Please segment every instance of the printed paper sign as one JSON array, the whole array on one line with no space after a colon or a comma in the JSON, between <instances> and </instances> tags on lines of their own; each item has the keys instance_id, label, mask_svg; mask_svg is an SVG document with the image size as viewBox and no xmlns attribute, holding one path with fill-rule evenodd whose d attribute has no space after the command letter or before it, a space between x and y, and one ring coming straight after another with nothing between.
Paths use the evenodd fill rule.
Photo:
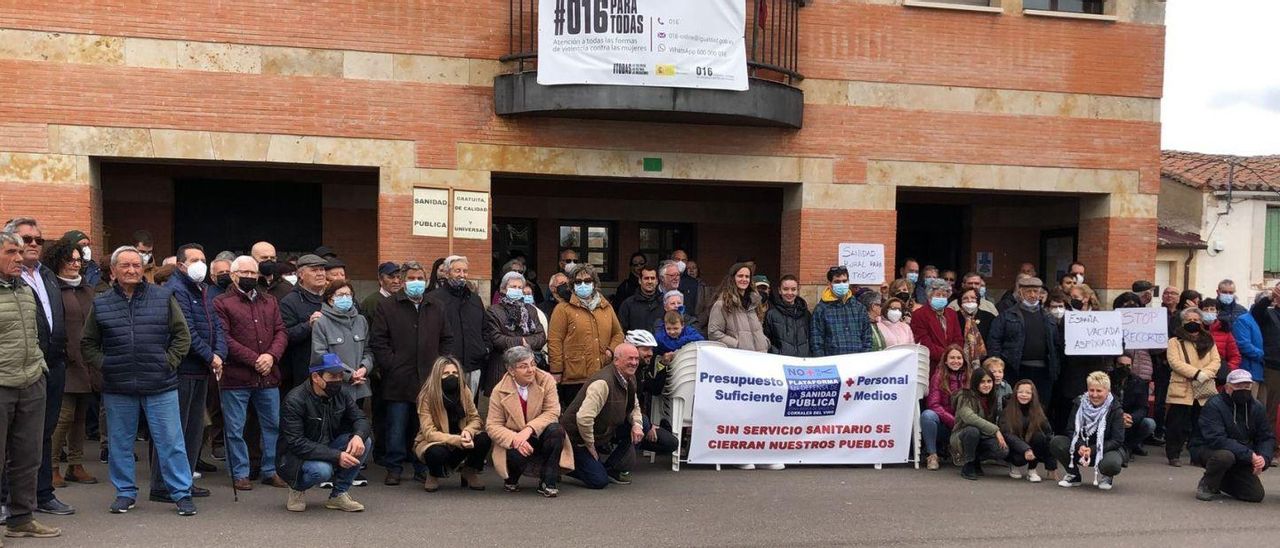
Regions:
<instances>
[{"instance_id":1,"label":"printed paper sign","mask_svg":"<svg viewBox=\"0 0 1280 548\"><path fill-rule=\"evenodd\" d=\"M413 188L413 204L412 235L444 238L448 236L449 191L445 189Z\"/></svg>"},{"instance_id":2,"label":"printed paper sign","mask_svg":"<svg viewBox=\"0 0 1280 548\"><path fill-rule=\"evenodd\" d=\"M453 211L454 211L454 238L483 240L488 238L489 218L489 194L485 192L454 191Z\"/></svg>"}]
</instances>

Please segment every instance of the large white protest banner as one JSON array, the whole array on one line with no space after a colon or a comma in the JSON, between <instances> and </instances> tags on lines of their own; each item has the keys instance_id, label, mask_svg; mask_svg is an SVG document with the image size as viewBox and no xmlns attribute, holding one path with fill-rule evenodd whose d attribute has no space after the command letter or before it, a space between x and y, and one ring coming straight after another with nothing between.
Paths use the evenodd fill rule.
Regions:
<instances>
[{"instance_id":1,"label":"large white protest banner","mask_svg":"<svg viewBox=\"0 0 1280 548\"><path fill-rule=\"evenodd\" d=\"M1169 340L1167 312L1165 308L1126 308L1117 310L1122 316L1122 323L1124 334L1124 345L1126 350L1141 349L1165 349Z\"/></svg>"},{"instance_id":2,"label":"large white protest banner","mask_svg":"<svg viewBox=\"0 0 1280 548\"><path fill-rule=\"evenodd\" d=\"M879 352L819 358L800 358L705 346L698 350L692 436L688 462L714 464L774 463L825 464L871 464L907 462L916 402L917 354L915 348L893 348Z\"/></svg>"},{"instance_id":3,"label":"large white protest banner","mask_svg":"<svg viewBox=\"0 0 1280 548\"><path fill-rule=\"evenodd\" d=\"M1065 355L1117 355L1122 354L1124 337L1121 314L1115 311L1091 312L1068 311L1065 316Z\"/></svg>"},{"instance_id":4,"label":"large white protest banner","mask_svg":"<svg viewBox=\"0 0 1280 548\"><path fill-rule=\"evenodd\" d=\"M747 90L748 86L745 46L745 2L737 0L540 0L538 18L538 83L544 85L575 84L598 84Z\"/></svg>"}]
</instances>

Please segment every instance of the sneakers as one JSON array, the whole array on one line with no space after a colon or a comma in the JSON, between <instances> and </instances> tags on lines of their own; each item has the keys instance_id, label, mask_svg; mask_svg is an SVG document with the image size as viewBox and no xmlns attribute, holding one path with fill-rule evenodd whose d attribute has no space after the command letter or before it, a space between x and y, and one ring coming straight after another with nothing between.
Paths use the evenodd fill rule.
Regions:
<instances>
[{"instance_id":1,"label":"sneakers","mask_svg":"<svg viewBox=\"0 0 1280 548\"><path fill-rule=\"evenodd\" d=\"M935 454L929 454L926 459L926 466L927 470L939 470L940 466L939 457Z\"/></svg>"},{"instance_id":2,"label":"sneakers","mask_svg":"<svg viewBox=\"0 0 1280 548\"><path fill-rule=\"evenodd\" d=\"M369 483L368 479L362 473L358 473L355 479L353 480L352 485L359 487L367 486Z\"/></svg>"},{"instance_id":3,"label":"sneakers","mask_svg":"<svg viewBox=\"0 0 1280 548\"><path fill-rule=\"evenodd\" d=\"M305 491L297 491L290 488L286 504L286 510L293 512L302 512L306 510Z\"/></svg>"},{"instance_id":4,"label":"sneakers","mask_svg":"<svg viewBox=\"0 0 1280 548\"><path fill-rule=\"evenodd\" d=\"M503 484L503 490L506 492L512 492L510 493L519 492L520 488L518 483L511 483L504 481Z\"/></svg>"},{"instance_id":5,"label":"sneakers","mask_svg":"<svg viewBox=\"0 0 1280 548\"><path fill-rule=\"evenodd\" d=\"M1029 482L1034 483L1038 483L1042 481L1042 479L1034 468L1027 471L1027 478Z\"/></svg>"},{"instance_id":6,"label":"sneakers","mask_svg":"<svg viewBox=\"0 0 1280 548\"><path fill-rule=\"evenodd\" d=\"M76 513L75 508L62 502L55 497L38 505L36 509L37 512L55 515L71 515Z\"/></svg>"},{"instance_id":7,"label":"sneakers","mask_svg":"<svg viewBox=\"0 0 1280 548\"><path fill-rule=\"evenodd\" d=\"M177 514L180 516L192 516L196 515L197 511L196 507L191 497L186 497L179 500L175 503L177 508Z\"/></svg>"},{"instance_id":8,"label":"sneakers","mask_svg":"<svg viewBox=\"0 0 1280 548\"><path fill-rule=\"evenodd\" d=\"M1058 482L1058 485L1062 487L1076 487L1082 484L1082 477L1077 473L1070 473L1068 472L1062 480Z\"/></svg>"},{"instance_id":9,"label":"sneakers","mask_svg":"<svg viewBox=\"0 0 1280 548\"><path fill-rule=\"evenodd\" d=\"M123 514L134 508L136 504L136 500L128 497L117 496L109 508L109 512L115 514Z\"/></svg>"},{"instance_id":10,"label":"sneakers","mask_svg":"<svg viewBox=\"0 0 1280 548\"><path fill-rule=\"evenodd\" d=\"M738 465L737 467L742 470L755 470L756 466L753 464L741 464L743 465Z\"/></svg>"},{"instance_id":11,"label":"sneakers","mask_svg":"<svg viewBox=\"0 0 1280 548\"><path fill-rule=\"evenodd\" d=\"M5 532L5 536L17 538L49 538L61 536L60 528L45 526L34 519L24 524L16 526L8 526Z\"/></svg>"},{"instance_id":12,"label":"sneakers","mask_svg":"<svg viewBox=\"0 0 1280 548\"><path fill-rule=\"evenodd\" d=\"M622 485L630 485L632 482L632 476L630 471L625 471L621 472L611 472L607 474L611 483Z\"/></svg>"},{"instance_id":13,"label":"sneakers","mask_svg":"<svg viewBox=\"0 0 1280 548\"><path fill-rule=\"evenodd\" d=\"M1209 489L1205 480L1202 478L1197 486L1196 492L1195 496L1197 500L1206 502L1215 500L1217 496L1217 492Z\"/></svg>"},{"instance_id":14,"label":"sneakers","mask_svg":"<svg viewBox=\"0 0 1280 548\"><path fill-rule=\"evenodd\" d=\"M193 481L202 479L203 475L200 471L196 471L192 473L192 477Z\"/></svg>"},{"instance_id":15,"label":"sneakers","mask_svg":"<svg viewBox=\"0 0 1280 548\"><path fill-rule=\"evenodd\" d=\"M1097 485L1100 490L1107 491L1111 490L1113 486L1113 479L1111 476L1101 475L1100 476L1097 481Z\"/></svg>"},{"instance_id":16,"label":"sneakers","mask_svg":"<svg viewBox=\"0 0 1280 548\"><path fill-rule=\"evenodd\" d=\"M958 447L952 446L950 449L950 454L953 465L958 466L962 466L965 462L964 454L962 449Z\"/></svg>"},{"instance_id":17,"label":"sneakers","mask_svg":"<svg viewBox=\"0 0 1280 548\"><path fill-rule=\"evenodd\" d=\"M1013 479L1022 479L1026 472L1027 466L1014 466L1010 465L1009 477Z\"/></svg>"},{"instance_id":18,"label":"sneakers","mask_svg":"<svg viewBox=\"0 0 1280 548\"><path fill-rule=\"evenodd\" d=\"M324 481L319 484L320 489L332 489L334 485L335 484L331 481Z\"/></svg>"},{"instance_id":19,"label":"sneakers","mask_svg":"<svg viewBox=\"0 0 1280 548\"><path fill-rule=\"evenodd\" d=\"M771 464L760 465L760 468L766 470L785 470L785 465L781 463L775 463Z\"/></svg>"},{"instance_id":20,"label":"sneakers","mask_svg":"<svg viewBox=\"0 0 1280 548\"><path fill-rule=\"evenodd\" d=\"M558 496L558 488L555 486L549 486L544 482L540 482L536 492L547 498L554 498Z\"/></svg>"},{"instance_id":21,"label":"sneakers","mask_svg":"<svg viewBox=\"0 0 1280 548\"><path fill-rule=\"evenodd\" d=\"M328 499L325 504L325 508L329 509L340 510L346 512L362 512L365 508L362 504L352 499L348 493L344 493Z\"/></svg>"}]
</instances>

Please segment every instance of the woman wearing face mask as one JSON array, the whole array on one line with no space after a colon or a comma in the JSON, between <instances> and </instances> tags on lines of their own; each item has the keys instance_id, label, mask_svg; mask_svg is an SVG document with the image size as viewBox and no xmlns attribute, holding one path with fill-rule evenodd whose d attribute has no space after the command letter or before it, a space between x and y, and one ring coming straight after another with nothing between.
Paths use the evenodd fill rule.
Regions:
<instances>
[{"instance_id":1,"label":"woman wearing face mask","mask_svg":"<svg viewBox=\"0 0 1280 548\"><path fill-rule=\"evenodd\" d=\"M927 282L927 295L929 299L929 309L916 312L912 318L911 328L916 341L927 348L932 356L940 356L946 347L953 345L963 348L964 339L956 312L946 307L951 293L950 286L944 281L935 278Z\"/></svg>"},{"instance_id":2,"label":"woman wearing face mask","mask_svg":"<svg viewBox=\"0 0 1280 548\"><path fill-rule=\"evenodd\" d=\"M426 291L430 292L443 286L447 285L448 273L445 269L444 264L446 258L442 257L434 261L431 268L430 275L427 285Z\"/></svg>"},{"instance_id":3,"label":"woman wearing face mask","mask_svg":"<svg viewBox=\"0 0 1280 548\"><path fill-rule=\"evenodd\" d=\"M506 372L505 364L501 358L507 349L517 346L522 346L540 353L547 342L546 330L538 319L539 312L536 307L525 299L525 280L522 273L513 271L504 275L498 287L501 296L497 302L488 308L485 314L484 337L488 342L491 349L483 381L484 393L490 393L492 389ZM537 360L545 363L545 359ZM532 300L531 293L528 300Z\"/></svg>"},{"instance_id":4,"label":"woman wearing face mask","mask_svg":"<svg viewBox=\"0 0 1280 548\"><path fill-rule=\"evenodd\" d=\"M1221 359L1213 338L1203 324L1203 314L1199 308L1189 307L1179 313L1180 324L1175 330L1175 335L1169 341L1166 356L1172 371L1166 396L1166 456L1170 466L1181 467L1181 454L1193 425L1198 419L1201 406L1217 393L1214 380L1221 365Z\"/></svg>"},{"instance_id":5,"label":"woman wearing face mask","mask_svg":"<svg viewBox=\"0 0 1280 548\"><path fill-rule=\"evenodd\" d=\"M1212 337L1223 363L1223 367L1220 367L1215 378L1215 384L1220 392L1230 372L1240 368L1242 360L1242 355L1231 328L1222 321L1218 313L1219 307L1219 300L1212 298L1206 298L1201 300L1200 308L1203 314L1204 323Z\"/></svg>"},{"instance_id":6,"label":"woman wearing face mask","mask_svg":"<svg viewBox=\"0 0 1280 548\"><path fill-rule=\"evenodd\" d=\"M985 341L995 316L989 312L980 309L980 299L979 292L972 288L965 288L959 295L959 312L957 316L964 342L963 346L967 360L971 365L976 366L987 356Z\"/></svg>"},{"instance_id":7,"label":"woman wearing face mask","mask_svg":"<svg viewBox=\"0 0 1280 548\"><path fill-rule=\"evenodd\" d=\"M726 344L730 348L764 352L768 350L769 343L763 332L756 310L761 304L761 296L751 287L752 271L745 263L737 263L730 270L717 292L717 298L710 311L708 329L708 339Z\"/></svg>"},{"instance_id":8,"label":"woman wearing face mask","mask_svg":"<svg viewBox=\"0 0 1280 548\"><path fill-rule=\"evenodd\" d=\"M312 327L312 365L321 363L325 353L336 353L344 363L356 368L351 373L349 382L344 389L362 406L364 399L372 395L368 379L374 368L373 353L368 343L369 327L367 319L356 311L352 287L347 281L334 281L328 285L322 295L321 317Z\"/></svg>"},{"instance_id":9,"label":"woman wearing face mask","mask_svg":"<svg viewBox=\"0 0 1280 548\"><path fill-rule=\"evenodd\" d=\"M930 386L926 400L926 407L921 414L921 431L927 470L939 470L940 459L937 453L939 443L949 440L956 421L952 396L969 385L972 370L965 362L962 348L958 346L950 346L942 353L930 378Z\"/></svg>"},{"instance_id":10,"label":"woman wearing face mask","mask_svg":"<svg viewBox=\"0 0 1280 548\"><path fill-rule=\"evenodd\" d=\"M905 302L894 296L883 303L882 308L882 320L875 325L883 339L886 348L901 345L912 345L916 343L909 323L907 323L904 311L906 307Z\"/></svg>"},{"instance_id":11,"label":"woman wearing face mask","mask_svg":"<svg viewBox=\"0 0 1280 548\"><path fill-rule=\"evenodd\" d=\"M579 264L570 270L568 287L571 292L569 300L556 307L551 317L547 338L548 358L550 371L556 378L560 404L565 407L572 402L584 382L610 362L611 349L624 342L624 333L611 305L598 291L598 275L591 264Z\"/></svg>"},{"instance_id":12,"label":"woman wearing face mask","mask_svg":"<svg viewBox=\"0 0 1280 548\"><path fill-rule=\"evenodd\" d=\"M440 486L440 478L447 478L454 469L460 472L462 487L483 491L485 487L479 476L491 449L491 442L478 413L470 390L460 379L461 367L451 356L436 359L429 378L424 382L417 399L419 430L414 445L414 452L427 465L429 474L422 485L427 492L436 492Z\"/></svg>"},{"instance_id":13,"label":"woman wearing face mask","mask_svg":"<svg viewBox=\"0 0 1280 548\"><path fill-rule=\"evenodd\" d=\"M542 328L543 333L546 333L549 326L549 319L543 311L536 305L535 301L536 297L533 288L537 286L531 282L526 284L523 290L523 302L529 305L533 305L537 315L538 323ZM542 360L539 367L546 367L545 357L546 347L544 336L544 344L540 347L533 348L534 351L542 353Z\"/></svg>"},{"instance_id":14,"label":"woman wearing face mask","mask_svg":"<svg viewBox=\"0 0 1280 548\"><path fill-rule=\"evenodd\" d=\"M696 316L691 315L684 305L684 295L678 290L670 290L662 295L663 313L664 317L667 312L676 312L680 314L682 318L683 325L691 327L696 330L699 334L703 334L705 330L704 326ZM655 323L650 332L657 333L664 329L664 321L660 317ZM705 302L713 302L712 298Z\"/></svg>"},{"instance_id":15,"label":"woman wearing face mask","mask_svg":"<svg viewBox=\"0 0 1280 548\"><path fill-rule=\"evenodd\" d=\"M909 324L913 312L918 309L922 308L921 304L915 302L913 295L913 286L912 282L906 279L895 279L889 284L888 293L888 298L895 298L901 301L904 305L903 313L905 318L902 320Z\"/></svg>"},{"instance_id":16,"label":"woman wearing face mask","mask_svg":"<svg viewBox=\"0 0 1280 548\"><path fill-rule=\"evenodd\" d=\"M870 322L871 344L870 351L877 351L884 350L887 346L882 333L879 328L883 312L882 297L880 293L876 291L863 291L857 297L858 302L865 308Z\"/></svg>"},{"instance_id":17,"label":"woman wearing face mask","mask_svg":"<svg viewBox=\"0 0 1280 548\"><path fill-rule=\"evenodd\" d=\"M805 301L799 294L799 285L796 277L789 274L780 278L778 291L773 295L773 303L766 315L763 328L766 337L769 341L769 353L798 357L810 357L809 341L811 320L811 314Z\"/></svg>"},{"instance_id":18,"label":"woman wearing face mask","mask_svg":"<svg viewBox=\"0 0 1280 548\"><path fill-rule=\"evenodd\" d=\"M1081 468L1095 468L1094 484L1104 491L1112 489L1114 477L1121 472L1124 459L1122 449L1125 427L1121 402L1111 393L1111 380L1105 372L1093 372L1087 379L1087 391L1075 399L1075 406L1063 435L1055 436L1050 443L1051 452L1066 470L1066 476L1057 484L1062 487L1076 487L1082 484Z\"/></svg>"},{"instance_id":19,"label":"woman wearing face mask","mask_svg":"<svg viewBox=\"0 0 1280 548\"><path fill-rule=\"evenodd\" d=\"M950 441L952 453L959 458L958 463L962 465L961 476L966 479L975 480L984 474L980 463L986 459L1003 460L1007 455L1009 447L999 426L1001 411L993 377L987 370L980 367L973 370L968 388L952 395L956 419Z\"/></svg>"},{"instance_id":20,"label":"woman wearing face mask","mask_svg":"<svg viewBox=\"0 0 1280 548\"><path fill-rule=\"evenodd\" d=\"M1037 472L1037 466L1043 462L1047 476L1056 476L1057 464L1050 453L1050 441L1053 437L1053 431L1046 417L1034 385L1030 380L1023 380L1015 383L1013 395L1006 404L1001 419L1001 430L1008 445L1008 454L1006 458L1011 467L1010 476L1015 479L1026 478L1034 484L1043 480Z\"/></svg>"},{"instance_id":21,"label":"woman wearing face mask","mask_svg":"<svg viewBox=\"0 0 1280 548\"><path fill-rule=\"evenodd\" d=\"M94 392L101 389L100 373L91 370L81 355L80 346L86 318L90 310L94 296L93 288L86 284L80 273L82 262L81 250L72 241L60 240L45 249L41 262L56 274L61 295L50 295L51 299L61 298L66 336L66 361L65 384L60 409L52 439L52 455L56 458L65 447L67 469L64 475L55 466L53 480L55 487L64 487L66 481L89 484L98 482L83 466L86 414L92 402Z\"/></svg>"}]
</instances>

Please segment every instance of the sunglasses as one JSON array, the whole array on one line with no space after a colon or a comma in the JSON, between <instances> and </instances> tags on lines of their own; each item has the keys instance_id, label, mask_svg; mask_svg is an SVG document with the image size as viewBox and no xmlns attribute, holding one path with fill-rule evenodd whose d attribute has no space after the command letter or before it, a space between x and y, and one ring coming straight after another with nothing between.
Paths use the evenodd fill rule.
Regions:
<instances>
[{"instance_id":1,"label":"sunglasses","mask_svg":"<svg viewBox=\"0 0 1280 548\"><path fill-rule=\"evenodd\" d=\"M22 239L25 244L30 244L34 243L37 245L43 246L45 244L45 240L41 237L23 236Z\"/></svg>"},{"instance_id":2,"label":"sunglasses","mask_svg":"<svg viewBox=\"0 0 1280 548\"><path fill-rule=\"evenodd\" d=\"M637 267L644 266L648 263L646 262L632 262L631 265L633 267Z\"/></svg>"}]
</instances>

